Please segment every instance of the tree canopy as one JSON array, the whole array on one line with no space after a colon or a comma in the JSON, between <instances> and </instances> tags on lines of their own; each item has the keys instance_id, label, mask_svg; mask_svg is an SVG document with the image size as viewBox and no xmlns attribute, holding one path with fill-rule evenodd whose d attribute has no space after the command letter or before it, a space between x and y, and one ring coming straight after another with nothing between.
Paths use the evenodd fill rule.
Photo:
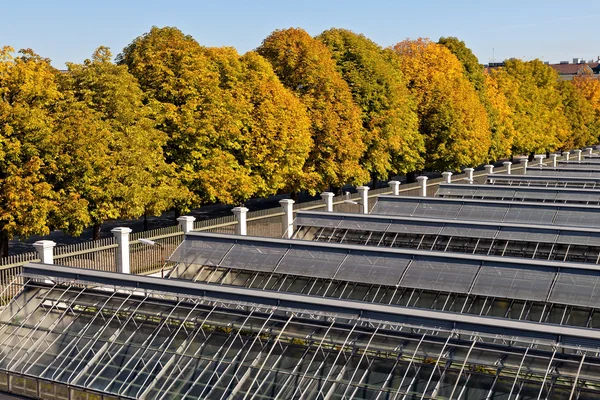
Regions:
<instances>
[{"instance_id":1,"label":"tree canopy","mask_svg":"<svg viewBox=\"0 0 600 400\"><path fill-rule=\"evenodd\" d=\"M445 47L425 39L401 41L392 48L400 57L399 67L408 81L408 86L417 102L419 118L419 128L425 139L426 148L425 166L439 170L447 169L457 170L464 166L480 164L485 160L491 143L487 114L474 88L465 75L463 67L459 60Z\"/></svg>"},{"instance_id":2,"label":"tree canopy","mask_svg":"<svg viewBox=\"0 0 600 400\"><path fill-rule=\"evenodd\" d=\"M257 52L269 61L278 77L285 86L295 92L307 109L311 124L311 136L314 144L306 164L306 171L310 173L315 172L319 178L315 188L324 189L331 185L338 186L350 183L361 184L368 180L368 175L359 162L365 149L364 136L359 109L353 100L351 91L339 72L331 52L322 42L313 38L304 30L291 28L276 31L269 35L258 48Z\"/></svg>"},{"instance_id":3,"label":"tree canopy","mask_svg":"<svg viewBox=\"0 0 600 400\"><path fill-rule=\"evenodd\" d=\"M423 165L424 140L418 129L418 121L415 102L407 88L405 80L398 66L395 53L386 51L364 36L342 29L331 29L317 36L330 50L337 65L338 70L350 88L354 100L361 112L363 128L365 132L365 143L367 147L360 162L375 178L386 178L392 174L400 174L421 169Z\"/></svg>"},{"instance_id":4,"label":"tree canopy","mask_svg":"<svg viewBox=\"0 0 600 400\"><path fill-rule=\"evenodd\" d=\"M100 47L82 64L69 63L67 71L57 71L48 60L27 49L16 53L9 46L0 50L0 255L6 255L8 239L15 236L43 235L57 228L75 236L93 225L96 238L104 221L160 214L171 207L181 211L206 203L217 202L236 205L258 196L337 189L347 184L363 184L399 174L415 175L418 171L456 170L519 155L589 146L598 142L600 124L600 79L584 74L562 82L555 70L540 61L507 60L502 67L484 68L467 45L456 37L443 37L436 43L427 39L405 40L385 50L364 35L332 27L314 38L299 27L273 31L256 50L241 55L231 47L206 47L174 27L154 27L125 47L114 63L109 48Z\"/></svg>"},{"instance_id":5,"label":"tree canopy","mask_svg":"<svg viewBox=\"0 0 600 400\"><path fill-rule=\"evenodd\" d=\"M498 81L498 86L505 96L513 113L512 119L515 132L512 153L518 154L543 153L561 148L569 133L569 126L563 111L562 97L557 89L558 83L558 75L552 68L538 60L524 62L515 59L505 61L504 68L492 71L492 76Z\"/></svg>"}]
</instances>

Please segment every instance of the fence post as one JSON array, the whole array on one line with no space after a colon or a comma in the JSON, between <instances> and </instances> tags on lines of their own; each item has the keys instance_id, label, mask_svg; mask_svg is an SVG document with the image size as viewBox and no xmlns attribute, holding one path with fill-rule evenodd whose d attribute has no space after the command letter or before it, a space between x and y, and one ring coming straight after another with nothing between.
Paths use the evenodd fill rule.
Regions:
<instances>
[{"instance_id":1,"label":"fence post","mask_svg":"<svg viewBox=\"0 0 600 400\"><path fill-rule=\"evenodd\" d=\"M359 186L356 188L360 196L360 199L359 204L361 205L363 214L367 214L369 213L368 200L368 195L369 187L367 186Z\"/></svg>"},{"instance_id":2,"label":"fence post","mask_svg":"<svg viewBox=\"0 0 600 400\"><path fill-rule=\"evenodd\" d=\"M591 147L587 147L584 149L588 151L588 155L591 156L593 155L593 148Z\"/></svg>"},{"instance_id":3,"label":"fence post","mask_svg":"<svg viewBox=\"0 0 600 400\"><path fill-rule=\"evenodd\" d=\"M234 232L238 235L247 235L247 213L249 209L245 207L236 207L231 210L234 214L237 221L237 224Z\"/></svg>"},{"instance_id":4,"label":"fence post","mask_svg":"<svg viewBox=\"0 0 600 400\"><path fill-rule=\"evenodd\" d=\"M446 183L451 183L451 178L453 174L453 173L449 171L444 171L446 172L442 172L442 176L443 176L445 184Z\"/></svg>"},{"instance_id":5,"label":"fence post","mask_svg":"<svg viewBox=\"0 0 600 400\"><path fill-rule=\"evenodd\" d=\"M54 264L53 257L53 249L56 245L55 241L45 240L37 241L33 244L35 248L42 263L47 264Z\"/></svg>"},{"instance_id":6,"label":"fence post","mask_svg":"<svg viewBox=\"0 0 600 400\"><path fill-rule=\"evenodd\" d=\"M538 160L538 165L541 169L543 166L543 158L544 160L546 156L542 154L537 154L533 156L535 157L534 158Z\"/></svg>"},{"instance_id":7,"label":"fence post","mask_svg":"<svg viewBox=\"0 0 600 400\"><path fill-rule=\"evenodd\" d=\"M582 150L576 150L574 151L577 156L577 160L579 161L582 161Z\"/></svg>"},{"instance_id":8,"label":"fence post","mask_svg":"<svg viewBox=\"0 0 600 400\"><path fill-rule=\"evenodd\" d=\"M490 164L484 166L484 167L486 171L486 174L493 174L494 165L488 165Z\"/></svg>"},{"instance_id":9,"label":"fence post","mask_svg":"<svg viewBox=\"0 0 600 400\"><path fill-rule=\"evenodd\" d=\"M389 185L392 189L392 193L394 196L398 196L399 194L399 187L401 183L400 181L389 181L388 183Z\"/></svg>"},{"instance_id":10,"label":"fence post","mask_svg":"<svg viewBox=\"0 0 600 400\"><path fill-rule=\"evenodd\" d=\"M293 220L294 222L293 213L293 208L294 200L288 199L284 199L279 201L279 203L283 209L284 212L282 228L282 237L290 239L293 235Z\"/></svg>"},{"instance_id":11,"label":"fence post","mask_svg":"<svg viewBox=\"0 0 600 400\"><path fill-rule=\"evenodd\" d=\"M469 184L473 184L473 176L474 168L465 168L464 171L467 175L466 181L467 180Z\"/></svg>"},{"instance_id":12,"label":"fence post","mask_svg":"<svg viewBox=\"0 0 600 400\"><path fill-rule=\"evenodd\" d=\"M192 216L182 216L177 218L177 220L181 229L183 233L188 233L194 230L194 222L196 218Z\"/></svg>"},{"instance_id":13,"label":"fence post","mask_svg":"<svg viewBox=\"0 0 600 400\"><path fill-rule=\"evenodd\" d=\"M506 170L506 174L511 174L511 170L512 162L508 161L503 162L504 167L505 165Z\"/></svg>"},{"instance_id":14,"label":"fence post","mask_svg":"<svg viewBox=\"0 0 600 400\"><path fill-rule=\"evenodd\" d=\"M552 166L552 167L556 168L557 166L557 160L558 154L553 154L555 153L551 154L550 155Z\"/></svg>"},{"instance_id":15,"label":"fence post","mask_svg":"<svg viewBox=\"0 0 600 400\"><path fill-rule=\"evenodd\" d=\"M427 183L428 177L426 176L420 176L416 178L420 183L421 191L421 195L422 197L426 197L427 195Z\"/></svg>"},{"instance_id":16,"label":"fence post","mask_svg":"<svg viewBox=\"0 0 600 400\"><path fill-rule=\"evenodd\" d=\"M131 273L130 266L130 253L129 236L132 231L130 228L123 227L119 227L111 230L111 231L116 239L118 247L115 255L116 271L122 273Z\"/></svg>"},{"instance_id":17,"label":"fence post","mask_svg":"<svg viewBox=\"0 0 600 400\"><path fill-rule=\"evenodd\" d=\"M565 157L565 160L568 161L570 160L570 152L567 151L562 153L563 157Z\"/></svg>"},{"instance_id":18,"label":"fence post","mask_svg":"<svg viewBox=\"0 0 600 400\"><path fill-rule=\"evenodd\" d=\"M333 201L334 193L330 192L322 192L321 195L321 197L324 201L326 205L326 211L329 212L333 212Z\"/></svg>"}]
</instances>

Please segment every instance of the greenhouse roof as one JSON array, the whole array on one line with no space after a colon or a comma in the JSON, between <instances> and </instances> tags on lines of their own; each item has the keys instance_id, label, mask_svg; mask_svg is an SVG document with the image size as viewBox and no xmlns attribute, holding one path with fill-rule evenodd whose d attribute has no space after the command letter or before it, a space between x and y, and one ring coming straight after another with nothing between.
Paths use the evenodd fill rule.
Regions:
<instances>
[{"instance_id":1,"label":"greenhouse roof","mask_svg":"<svg viewBox=\"0 0 600 400\"><path fill-rule=\"evenodd\" d=\"M595 189L600 188L600 174L596 177L566 176L568 175L543 176L541 175L523 175L501 174L487 174L486 184L491 185L527 186L532 186L578 188Z\"/></svg>"},{"instance_id":2,"label":"greenhouse roof","mask_svg":"<svg viewBox=\"0 0 600 400\"><path fill-rule=\"evenodd\" d=\"M391 398L402 396L461 398L528 397L559 398L573 393L580 399L596 398L600 381L600 333L590 328L531 322L322 297L283 292L123 274L30 263L24 267L25 282L21 292L2 312L0 331L0 370L13 388L23 387L23 394L53 393L56 398L70 390L72 396L92 395L107 398L304 398Z\"/></svg>"},{"instance_id":3,"label":"greenhouse roof","mask_svg":"<svg viewBox=\"0 0 600 400\"><path fill-rule=\"evenodd\" d=\"M366 245L489 255L589 263L598 264L600 260L600 229L585 227L559 227L555 226L478 221L467 221L397 216L368 215L309 211L298 211L295 223L296 228L294 238L315 241Z\"/></svg>"},{"instance_id":4,"label":"greenhouse roof","mask_svg":"<svg viewBox=\"0 0 600 400\"><path fill-rule=\"evenodd\" d=\"M385 196L380 195L372 210L373 214L408 216L415 216L427 218L450 219L476 221L492 221L525 224L596 227L600 226L600 207L587 205L514 201L506 201L467 199L459 199L424 197Z\"/></svg>"},{"instance_id":5,"label":"greenhouse roof","mask_svg":"<svg viewBox=\"0 0 600 400\"><path fill-rule=\"evenodd\" d=\"M575 204L600 205L600 190L592 189L575 188L541 187L533 187L502 185L481 185L449 183L441 183L435 196L446 198L461 198L482 199L505 200L527 201L534 202Z\"/></svg>"}]
</instances>

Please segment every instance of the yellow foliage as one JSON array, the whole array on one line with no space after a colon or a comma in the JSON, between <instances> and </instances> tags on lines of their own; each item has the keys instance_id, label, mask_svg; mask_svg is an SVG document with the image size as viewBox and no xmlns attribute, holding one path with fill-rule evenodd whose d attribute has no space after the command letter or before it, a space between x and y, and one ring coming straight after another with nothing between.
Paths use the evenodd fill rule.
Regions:
<instances>
[{"instance_id":1,"label":"yellow foliage","mask_svg":"<svg viewBox=\"0 0 600 400\"><path fill-rule=\"evenodd\" d=\"M407 40L397 44L392 48L401 56L400 67L408 82L408 86L417 102L421 133L425 136L426 148L426 166L438 170L450 169L457 170L462 167L481 164L486 158L491 143L487 113L474 88L465 75L463 66L457 58L445 47L425 39Z\"/></svg>"}]
</instances>

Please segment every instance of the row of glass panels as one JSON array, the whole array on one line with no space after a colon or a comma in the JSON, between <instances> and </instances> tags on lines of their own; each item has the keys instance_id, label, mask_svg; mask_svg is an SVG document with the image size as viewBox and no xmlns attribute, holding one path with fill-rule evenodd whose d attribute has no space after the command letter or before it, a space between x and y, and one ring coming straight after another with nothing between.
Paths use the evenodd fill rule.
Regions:
<instances>
[{"instance_id":1,"label":"row of glass panels","mask_svg":"<svg viewBox=\"0 0 600 400\"><path fill-rule=\"evenodd\" d=\"M549 226L538 226L526 228L513 226L497 225L493 223L475 225L460 221L450 221L446 220L430 221L403 219L399 217L387 220L366 215L348 216L344 215L306 212L298 212L295 222L296 226L332 228L343 230L366 231L390 233L439 235L444 236L506 240L533 242L586 245L600 246L600 232L594 232L582 230L567 230Z\"/></svg>"},{"instance_id":2,"label":"row of glass panels","mask_svg":"<svg viewBox=\"0 0 600 400\"><path fill-rule=\"evenodd\" d=\"M565 305L541 301L522 300L469 294L455 293L400 287L392 285L376 285L363 282L349 282L293 275L288 275L227 268L189 265L184 274L193 281L218 285L227 285L260 290L291 293L327 298L393 306L415 308L468 315L499 318L520 321L595 329L600 328L600 310L594 306L589 307ZM593 343L582 344L580 337L575 346L596 347Z\"/></svg>"},{"instance_id":3,"label":"row of glass panels","mask_svg":"<svg viewBox=\"0 0 600 400\"><path fill-rule=\"evenodd\" d=\"M566 203L581 204L600 205L600 192L598 191L576 189L558 188L550 188L511 186L486 185L440 184L436 196L440 197L457 198L471 198L534 201L554 203Z\"/></svg>"},{"instance_id":4,"label":"row of glass panels","mask_svg":"<svg viewBox=\"0 0 600 400\"><path fill-rule=\"evenodd\" d=\"M518 186L531 187L580 188L585 189L596 189L600 188L600 179L586 178L577 179L571 178L564 178L560 176L551 177L551 176L516 176L507 175L499 177L493 174L488 176L485 184L489 185Z\"/></svg>"},{"instance_id":5,"label":"row of glass panels","mask_svg":"<svg viewBox=\"0 0 600 400\"><path fill-rule=\"evenodd\" d=\"M220 239L204 237L193 241L188 237L170 259L180 263L170 273L171 278L191 279L189 265L204 266L221 266L226 268L313 277L327 279L414 288L459 293L467 293L526 300L547 300L555 303L590 306L600 302L600 271L559 268L555 265L535 266L520 264L515 260L507 262L487 261L429 255L387 254L383 251L349 250L324 246L314 247L301 244L248 242L234 239Z\"/></svg>"},{"instance_id":6,"label":"row of glass panels","mask_svg":"<svg viewBox=\"0 0 600 400\"><path fill-rule=\"evenodd\" d=\"M390 330L390 325L384 322L314 319L273 309L269 314L222 302L218 306L195 299L168 300L133 293L124 288L113 292L64 286L37 287L32 283L3 310L0 326L0 368L5 371L131 398L171 399L228 398L392 399L407 398L503 399L566 398L573 394L580 399L597 399L600 382L600 368L593 353L566 354L560 345L553 350L540 350L520 342L491 344L481 342L476 333L469 337L458 337L443 331L406 329Z\"/></svg>"},{"instance_id":7,"label":"row of glass panels","mask_svg":"<svg viewBox=\"0 0 600 400\"><path fill-rule=\"evenodd\" d=\"M488 238L480 238L457 236L448 236L424 233L399 233L370 231L302 226L296 230L294 239L346 244L434 251L441 252L522 258L549 261L560 261L578 263L600 264L600 246L592 244L584 245L574 244L549 243L538 241L534 241Z\"/></svg>"},{"instance_id":8,"label":"row of glass panels","mask_svg":"<svg viewBox=\"0 0 600 400\"><path fill-rule=\"evenodd\" d=\"M506 201L500 202L466 199L449 199L422 197L379 196L377 201L372 210L372 214L419 217L445 219L453 219L467 221L491 221L520 224L552 225L567 226L600 227L600 208L592 206L574 206L558 204L541 203L537 204L523 204L519 202L510 202Z\"/></svg>"},{"instance_id":9,"label":"row of glass panels","mask_svg":"<svg viewBox=\"0 0 600 400\"><path fill-rule=\"evenodd\" d=\"M575 168L571 168L569 165L569 168L565 167L559 167L555 168L551 167L537 168L533 167L527 169L526 175L549 176L569 176L576 175L580 177L587 177L600 178L600 170L591 170L588 168L579 169Z\"/></svg>"}]
</instances>

